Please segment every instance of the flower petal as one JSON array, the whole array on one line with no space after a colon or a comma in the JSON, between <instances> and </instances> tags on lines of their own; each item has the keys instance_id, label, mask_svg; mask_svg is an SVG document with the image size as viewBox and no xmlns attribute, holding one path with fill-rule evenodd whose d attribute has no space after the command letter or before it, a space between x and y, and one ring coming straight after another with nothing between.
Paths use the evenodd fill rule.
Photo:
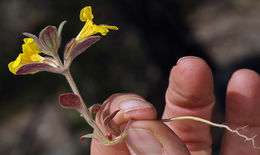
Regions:
<instances>
[{"instance_id":1,"label":"flower petal","mask_svg":"<svg viewBox=\"0 0 260 155\"><path fill-rule=\"evenodd\" d=\"M83 8L80 12L80 19L83 23L84 22L88 20L93 20L94 17L92 13L92 9L91 6L87 6Z\"/></svg>"},{"instance_id":2,"label":"flower petal","mask_svg":"<svg viewBox=\"0 0 260 155\"><path fill-rule=\"evenodd\" d=\"M40 48L41 49L43 49L43 47L40 42L37 36L34 35L30 33L24 32L23 35L33 39L38 45Z\"/></svg>"},{"instance_id":3,"label":"flower petal","mask_svg":"<svg viewBox=\"0 0 260 155\"><path fill-rule=\"evenodd\" d=\"M16 58L16 60L9 63L8 65L9 71L16 75L16 73L17 69L22 65L20 65L22 54L18 54L20 55Z\"/></svg>"},{"instance_id":4,"label":"flower petal","mask_svg":"<svg viewBox=\"0 0 260 155\"><path fill-rule=\"evenodd\" d=\"M96 30L96 33L100 33L104 36L105 35L109 32L109 29L118 30L118 27L114 26L102 25L94 25L93 28L95 32Z\"/></svg>"},{"instance_id":5,"label":"flower petal","mask_svg":"<svg viewBox=\"0 0 260 155\"><path fill-rule=\"evenodd\" d=\"M109 29L116 30L118 30L118 27L114 26L104 25L97 25L93 23L93 19L94 17L92 13L92 10L90 6L86 6L88 7L83 8L80 13L80 19L81 21L86 22L79 34L77 35L76 40L79 42L85 38L89 37L90 36L94 35L98 33L100 33L104 36L105 35L109 32Z\"/></svg>"},{"instance_id":6,"label":"flower petal","mask_svg":"<svg viewBox=\"0 0 260 155\"><path fill-rule=\"evenodd\" d=\"M35 54L36 54L40 53L40 49L38 45L34 40L35 39L29 38L24 38L23 41L24 39L24 44L22 45L22 49L23 53L30 55Z\"/></svg>"}]
</instances>

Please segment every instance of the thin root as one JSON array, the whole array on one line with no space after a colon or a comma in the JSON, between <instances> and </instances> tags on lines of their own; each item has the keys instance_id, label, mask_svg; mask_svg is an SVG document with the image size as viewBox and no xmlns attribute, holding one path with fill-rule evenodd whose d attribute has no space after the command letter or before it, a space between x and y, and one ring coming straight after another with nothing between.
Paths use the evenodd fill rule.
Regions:
<instances>
[{"instance_id":1,"label":"thin root","mask_svg":"<svg viewBox=\"0 0 260 155\"><path fill-rule=\"evenodd\" d=\"M260 146L256 146L255 143L255 138L258 136L256 135L252 136L254 137L248 137L245 135L240 133L239 130L246 131L246 129L244 128L248 127L248 125L243 127L238 128L234 130L232 129L228 126L224 124L219 124L209 121L208 120L197 117L191 116L179 116L181 117L177 117L168 119L162 119L163 122L167 122L177 120L193 120L207 124L215 127L224 128L231 132L236 134L241 137L245 139L244 141L246 142L247 141L251 141L252 145L253 145L254 149L260 149Z\"/></svg>"}]
</instances>

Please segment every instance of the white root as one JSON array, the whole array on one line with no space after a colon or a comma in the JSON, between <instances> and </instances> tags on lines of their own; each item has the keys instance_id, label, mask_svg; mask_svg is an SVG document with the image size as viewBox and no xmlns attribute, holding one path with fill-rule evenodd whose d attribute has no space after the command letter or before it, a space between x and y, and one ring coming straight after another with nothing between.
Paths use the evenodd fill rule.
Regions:
<instances>
[{"instance_id":1,"label":"white root","mask_svg":"<svg viewBox=\"0 0 260 155\"><path fill-rule=\"evenodd\" d=\"M207 124L215 127L224 128L231 132L236 134L241 137L245 139L244 141L246 142L247 141L251 141L252 145L253 145L254 149L260 149L260 146L256 146L255 143L255 138L258 136L256 135L252 136L254 137L248 137L245 135L240 133L239 130L245 131L247 126L241 127L234 130L232 129L228 126L224 124L219 124L209 121L208 120L197 117L191 116L179 116L181 117L177 117L168 119L162 119L163 122L167 122L177 120L193 120Z\"/></svg>"}]
</instances>

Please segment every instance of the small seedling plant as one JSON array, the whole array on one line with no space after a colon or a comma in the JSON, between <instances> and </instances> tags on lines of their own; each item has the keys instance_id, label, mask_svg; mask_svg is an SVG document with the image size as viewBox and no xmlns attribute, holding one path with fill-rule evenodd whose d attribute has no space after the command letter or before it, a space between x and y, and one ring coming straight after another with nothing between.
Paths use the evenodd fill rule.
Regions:
<instances>
[{"instance_id":1,"label":"small seedling plant","mask_svg":"<svg viewBox=\"0 0 260 155\"><path fill-rule=\"evenodd\" d=\"M133 120L128 121L123 131L118 135L114 135L107 130L109 132L103 132L97 124L94 117L95 113L99 112L102 107L100 104L95 104L88 108L83 100L77 87L70 73L70 68L72 61L89 47L101 39L101 36L95 35L98 34L104 36L111 30L118 30L118 26L100 25L93 24L93 15L91 6L85 6L80 12L80 20L86 23L76 37L72 38L70 42L68 42L64 50L63 59L59 58L58 52L61 42L61 35L63 27L66 22L65 20L59 25L58 29L54 26L48 26L43 29L38 36L28 33L22 33L28 38L24 38L24 43L22 46L22 53L20 53L16 59L8 64L8 68L13 74L18 75L34 74L41 71L45 71L63 75L67 80L72 90L72 93L67 93L59 95L59 103L64 108L73 109L79 112L89 125L93 128L95 132L84 135L80 138L82 141L87 138L93 138L105 145L113 145L123 140L127 133L129 127ZM218 124L205 119L193 116L180 116L175 118L163 119L160 121L166 122L178 120L192 120L207 124L216 127L223 128L245 139L245 141L252 141L252 146L256 149L260 149L260 147L255 145L255 139L256 135L252 137L248 137L239 131L245 127L234 129L232 129L228 126L224 124ZM105 129L108 128L111 121L119 111L118 109L101 120L102 125Z\"/></svg>"}]
</instances>

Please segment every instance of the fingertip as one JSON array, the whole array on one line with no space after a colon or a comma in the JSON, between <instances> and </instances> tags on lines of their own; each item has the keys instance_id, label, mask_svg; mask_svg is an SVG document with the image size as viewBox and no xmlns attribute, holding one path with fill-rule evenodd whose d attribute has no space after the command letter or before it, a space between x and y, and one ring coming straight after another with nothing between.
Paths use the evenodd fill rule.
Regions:
<instances>
[{"instance_id":1,"label":"fingertip","mask_svg":"<svg viewBox=\"0 0 260 155\"><path fill-rule=\"evenodd\" d=\"M177 65L186 61L186 60L193 61L200 61L204 63L206 63L205 60L199 57L195 56L186 56L182 57L179 59L178 60L176 63L176 65Z\"/></svg>"},{"instance_id":2,"label":"fingertip","mask_svg":"<svg viewBox=\"0 0 260 155\"><path fill-rule=\"evenodd\" d=\"M126 93L119 93L121 94L112 95L113 100L109 103L111 107L110 112L117 111L115 110L120 110L119 114L114 117L113 122L117 124L118 125L122 125L120 124L126 123L130 120L143 120L156 119L157 115L156 109L153 107L154 106L142 97L138 95L134 94ZM108 101L110 98L109 96Z\"/></svg>"},{"instance_id":3,"label":"fingertip","mask_svg":"<svg viewBox=\"0 0 260 155\"><path fill-rule=\"evenodd\" d=\"M247 96L251 96L252 97L256 95L255 92L258 88L259 90L260 81L259 74L252 70L248 69L241 69L235 72L234 72L229 82L227 90L230 91L238 91L242 93ZM244 90L249 90L247 91L242 91Z\"/></svg>"},{"instance_id":4,"label":"fingertip","mask_svg":"<svg viewBox=\"0 0 260 155\"><path fill-rule=\"evenodd\" d=\"M172 68L170 75L169 82L169 86L166 95L167 100L171 100L175 101L172 103L180 104L181 106L185 105L190 106L197 106L197 104L208 104L207 102L203 101L204 98L208 99L208 96L213 97L213 79L211 70L207 63L202 59L198 57L192 56L182 57L179 61L178 59L177 65ZM176 102L175 99L180 99ZM192 102L189 101L194 101Z\"/></svg>"},{"instance_id":5,"label":"fingertip","mask_svg":"<svg viewBox=\"0 0 260 155\"><path fill-rule=\"evenodd\" d=\"M255 124L257 121L260 125L258 110L255 110L260 108L260 79L259 74L252 70L248 69L240 69L233 74L228 84L226 102L226 106L227 120L228 122L237 123L247 123L251 124L251 123Z\"/></svg>"},{"instance_id":6,"label":"fingertip","mask_svg":"<svg viewBox=\"0 0 260 155\"><path fill-rule=\"evenodd\" d=\"M116 135L120 134L121 130L120 126L125 124L126 123L130 120L147 120L156 119L157 115L156 109L153 106L153 105L140 96L135 94L125 93L120 93L112 95L102 104L100 111L97 113L96 117L96 121L100 124L102 129L106 129L110 131L111 133ZM120 111L115 115L108 125L104 125L104 121L109 115L118 110Z\"/></svg>"},{"instance_id":7,"label":"fingertip","mask_svg":"<svg viewBox=\"0 0 260 155\"><path fill-rule=\"evenodd\" d=\"M120 135L126 123L130 120L151 120L156 119L157 114L155 109L152 104L151 104L140 96L135 94L125 93L119 93L110 96L102 105L96 116L96 122L100 128L103 133L108 135L111 134L115 137ZM92 140L91 151L94 154L105 154L109 155L116 154L126 154L126 155L130 154L128 149L123 141L116 144L112 146L106 146L102 144L97 142L96 140ZM114 112L119 110L109 123L105 125L104 120Z\"/></svg>"}]
</instances>

